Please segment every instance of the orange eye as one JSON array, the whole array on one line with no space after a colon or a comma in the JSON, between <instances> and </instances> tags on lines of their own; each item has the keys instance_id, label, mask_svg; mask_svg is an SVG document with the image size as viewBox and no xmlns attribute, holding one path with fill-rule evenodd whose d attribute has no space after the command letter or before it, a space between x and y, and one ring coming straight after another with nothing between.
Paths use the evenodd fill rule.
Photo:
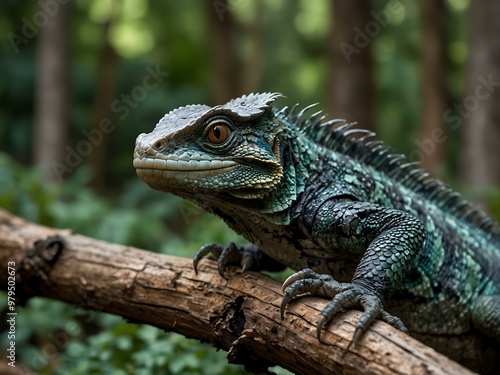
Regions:
<instances>
[{"instance_id":1,"label":"orange eye","mask_svg":"<svg viewBox=\"0 0 500 375\"><path fill-rule=\"evenodd\" d=\"M214 144L220 144L224 142L228 137L230 133L230 130L228 126L223 123L219 122L211 126L208 132L207 137L210 142Z\"/></svg>"}]
</instances>

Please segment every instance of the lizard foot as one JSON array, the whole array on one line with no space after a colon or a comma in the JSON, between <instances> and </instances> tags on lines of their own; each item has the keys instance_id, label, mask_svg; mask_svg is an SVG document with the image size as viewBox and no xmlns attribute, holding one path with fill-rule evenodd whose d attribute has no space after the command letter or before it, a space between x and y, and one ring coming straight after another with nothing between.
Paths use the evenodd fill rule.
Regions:
<instances>
[{"instance_id":1,"label":"lizard foot","mask_svg":"<svg viewBox=\"0 0 500 375\"><path fill-rule=\"evenodd\" d=\"M290 276L283 284L283 292L286 289L281 305L281 317L284 318L284 311L287 304L291 299L300 294L309 293L316 296L322 297L333 298L323 310L317 324L317 338L320 340L322 328L342 309L357 309L364 312L356 324L356 329L352 340L348 348L358 340L375 319L379 318L383 321L404 332L408 332L405 326L401 320L385 311L380 297L360 285L352 283L341 283L336 281L332 276L324 274L319 274L309 269L305 269Z\"/></svg>"},{"instance_id":2,"label":"lizard foot","mask_svg":"<svg viewBox=\"0 0 500 375\"><path fill-rule=\"evenodd\" d=\"M255 245L249 244L239 247L231 242L225 247L212 243L206 244L197 251L193 260L193 267L196 273L198 272L197 268L199 261L207 255L212 254L218 261L218 273L223 277L227 279L225 272L226 269L229 264L239 264L242 268L241 272L244 272L252 267L253 264L259 250Z\"/></svg>"}]
</instances>

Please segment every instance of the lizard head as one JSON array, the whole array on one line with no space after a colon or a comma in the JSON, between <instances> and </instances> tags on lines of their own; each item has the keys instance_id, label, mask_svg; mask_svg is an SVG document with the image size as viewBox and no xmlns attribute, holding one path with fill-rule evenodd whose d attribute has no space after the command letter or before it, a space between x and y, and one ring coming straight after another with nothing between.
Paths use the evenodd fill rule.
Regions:
<instances>
[{"instance_id":1,"label":"lizard head","mask_svg":"<svg viewBox=\"0 0 500 375\"><path fill-rule=\"evenodd\" d=\"M134 155L134 166L139 177L152 188L184 196L198 192L228 193L235 197L248 199L263 197L275 188L283 176L283 169L280 162L279 135L283 130L283 125L275 119L270 104L282 95L275 93L264 93L247 95L214 107L203 105L191 105L178 108L165 115L150 134L141 134L137 137Z\"/></svg>"}]
</instances>

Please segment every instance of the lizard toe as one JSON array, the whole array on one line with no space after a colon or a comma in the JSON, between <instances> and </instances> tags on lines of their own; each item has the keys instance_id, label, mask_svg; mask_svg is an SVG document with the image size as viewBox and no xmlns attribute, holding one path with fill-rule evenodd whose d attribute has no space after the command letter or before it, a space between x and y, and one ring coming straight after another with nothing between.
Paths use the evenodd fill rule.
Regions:
<instances>
[{"instance_id":1,"label":"lizard toe","mask_svg":"<svg viewBox=\"0 0 500 375\"><path fill-rule=\"evenodd\" d=\"M251 246L245 246L239 247L231 242L225 247L212 243L207 244L201 247L195 255L193 262L193 266L196 274L199 261L208 255L213 255L218 261L218 272L221 277L227 278L225 271L230 264L239 264L242 268L241 272L245 272L252 267L254 263L255 251Z\"/></svg>"},{"instance_id":2,"label":"lizard toe","mask_svg":"<svg viewBox=\"0 0 500 375\"><path fill-rule=\"evenodd\" d=\"M321 330L328 322L332 320L335 315L342 310L354 309L361 310L362 314L356 324L355 332L348 348L353 344L355 344L372 323L377 319L379 319L406 333L409 331L401 320L384 310L382 300L376 295L355 284L343 284L344 290L336 295L324 308L318 321L317 332L318 341L320 338Z\"/></svg>"},{"instance_id":3,"label":"lizard toe","mask_svg":"<svg viewBox=\"0 0 500 375\"><path fill-rule=\"evenodd\" d=\"M319 274L309 269L304 269L292 275L286 279L283 285L284 296L281 305L281 316L284 317L284 310L289 301L298 295L308 293L315 296L332 298L344 289L347 284L343 284L336 281L332 276L325 274Z\"/></svg>"},{"instance_id":4,"label":"lizard toe","mask_svg":"<svg viewBox=\"0 0 500 375\"><path fill-rule=\"evenodd\" d=\"M330 275L324 274L319 274L312 270L308 268L307 268L293 274L287 278L284 282L282 286L282 291L284 292L288 286L289 286L296 281L303 280L311 279L315 279L325 281L329 281L334 279Z\"/></svg>"},{"instance_id":5,"label":"lizard toe","mask_svg":"<svg viewBox=\"0 0 500 375\"><path fill-rule=\"evenodd\" d=\"M209 243L204 245L196 252L196 253L193 259L193 267L196 274L198 273L198 265L201 259L202 259L208 255L213 255L218 260L223 250L222 246L218 245L214 243Z\"/></svg>"},{"instance_id":6,"label":"lizard toe","mask_svg":"<svg viewBox=\"0 0 500 375\"><path fill-rule=\"evenodd\" d=\"M379 319L399 330L405 333L409 333L409 332L407 328L401 319L391 314L384 310L383 309L380 313Z\"/></svg>"},{"instance_id":7,"label":"lizard toe","mask_svg":"<svg viewBox=\"0 0 500 375\"><path fill-rule=\"evenodd\" d=\"M296 280L289 284L288 288L285 292L282 300L280 308L281 318L284 319L284 311L286 306L291 299L298 295L306 293L315 294L313 293L323 286L323 281L317 279L308 278L304 279L300 279Z\"/></svg>"}]
</instances>

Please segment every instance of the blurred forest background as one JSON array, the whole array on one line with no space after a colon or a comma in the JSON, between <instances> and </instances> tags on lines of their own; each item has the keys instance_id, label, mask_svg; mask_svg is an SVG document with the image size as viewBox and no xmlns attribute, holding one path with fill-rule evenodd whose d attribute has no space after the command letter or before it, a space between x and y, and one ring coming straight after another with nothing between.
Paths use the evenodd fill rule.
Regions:
<instances>
[{"instance_id":1,"label":"blurred forest background","mask_svg":"<svg viewBox=\"0 0 500 375\"><path fill-rule=\"evenodd\" d=\"M0 206L18 215L46 225L67 228L92 237L190 258L204 242L242 241L218 220L204 214L191 204L152 190L136 177L131 158L137 134L150 131L163 114L178 106L196 103L218 104L252 91L278 91L286 95L277 105L310 104L316 102L329 116L348 119L374 131L398 153L406 153L410 160L421 161L424 167L479 204L496 219L500 218L500 13L499 1L437 0L383 0L361 1L339 0L208 0L204 1L116 0L9 0L0 2L0 71ZM127 323L120 318L45 299L35 298L18 310L17 333L17 363L46 374L185 374L244 373L241 367L228 365L225 354L194 341L147 326ZM1 347L7 347L7 335L3 331L0 336ZM2 297L0 308L5 309L6 303Z\"/></svg>"}]
</instances>

